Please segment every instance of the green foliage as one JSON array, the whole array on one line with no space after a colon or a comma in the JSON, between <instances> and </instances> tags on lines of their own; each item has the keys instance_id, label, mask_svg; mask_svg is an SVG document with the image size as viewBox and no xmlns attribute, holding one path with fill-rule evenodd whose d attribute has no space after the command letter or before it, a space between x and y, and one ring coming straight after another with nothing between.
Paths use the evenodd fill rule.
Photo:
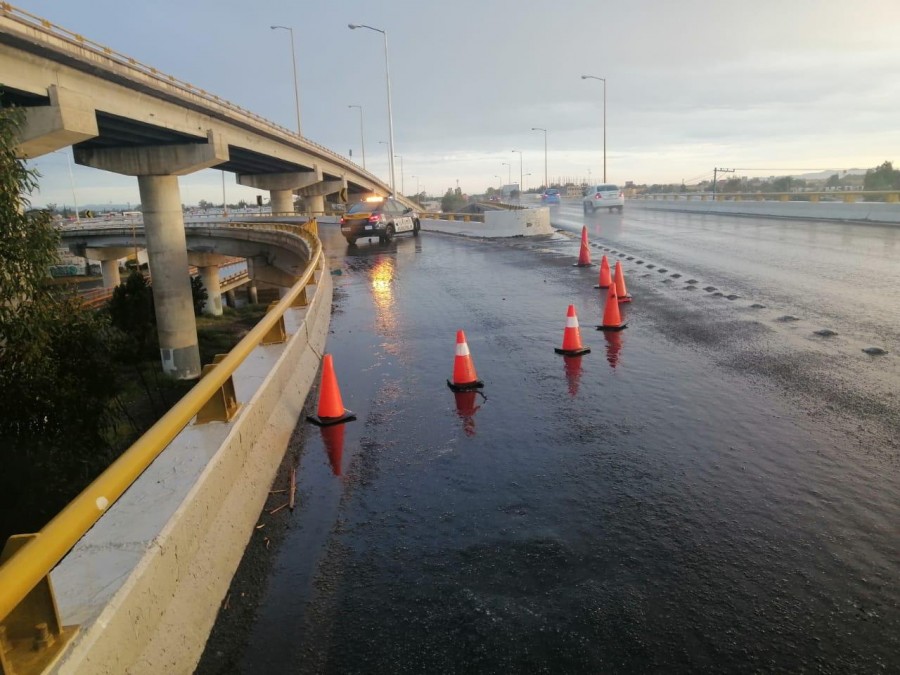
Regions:
<instances>
[{"instance_id":1,"label":"green foliage","mask_svg":"<svg viewBox=\"0 0 900 675\"><path fill-rule=\"evenodd\" d=\"M455 190L448 188L446 194L442 197L441 204L442 211L446 213L455 213L460 211L466 204L466 200L462 195L460 188L456 188Z\"/></svg>"},{"instance_id":2,"label":"green foliage","mask_svg":"<svg viewBox=\"0 0 900 675\"><path fill-rule=\"evenodd\" d=\"M154 356L157 348L157 339L152 291L147 281L139 270L133 270L124 282L115 288L107 307L111 323L120 333L116 351L118 359L129 364L135 364Z\"/></svg>"},{"instance_id":3,"label":"green foliage","mask_svg":"<svg viewBox=\"0 0 900 675\"><path fill-rule=\"evenodd\" d=\"M199 316L207 303L208 297L208 293L203 284L200 276L193 276L191 279L191 287L194 312L195 316Z\"/></svg>"},{"instance_id":4,"label":"green foliage","mask_svg":"<svg viewBox=\"0 0 900 675\"><path fill-rule=\"evenodd\" d=\"M19 109L3 107L0 111L0 328L16 318L22 304L32 299L38 302L50 266L58 262L56 251L59 237L52 225L50 214L46 212L25 213L30 205L30 194L37 188L37 174L15 156L15 131L24 119Z\"/></svg>"},{"instance_id":5,"label":"green foliage","mask_svg":"<svg viewBox=\"0 0 900 675\"><path fill-rule=\"evenodd\" d=\"M895 170L890 161L886 161L875 169L869 169L864 176L864 190L896 190L900 189L900 170Z\"/></svg>"},{"instance_id":6,"label":"green foliage","mask_svg":"<svg viewBox=\"0 0 900 675\"><path fill-rule=\"evenodd\" d=\"M15 156L15 134L23 118L18 109L0 109L0 440L0 542L10 533L37 530L108 463L111 452L105 438L110 422L109 405L115 386L108 325L103 317L84 309L76 297L59 293L46 283L49 266L57 262L56 251L58 239L47 211L26 214L30 194L37 188L36 174Z\"/></svg>"}]
</instances>

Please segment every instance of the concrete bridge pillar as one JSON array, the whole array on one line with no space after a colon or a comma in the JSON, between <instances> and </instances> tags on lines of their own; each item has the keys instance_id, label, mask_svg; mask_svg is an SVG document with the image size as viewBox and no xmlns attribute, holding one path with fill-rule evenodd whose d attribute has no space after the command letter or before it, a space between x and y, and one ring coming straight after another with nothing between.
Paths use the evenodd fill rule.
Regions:
<instances>
[{"instance_id":1,"label":"concrete bridge pillar","mask_svg":"<svg viewBox=\"0 0 900 675\"><path fill-rule=\"evenodd\" d=\"M227 290L224 295L225 300L225 304L232 309L236 307L236 298L234 290Z\"/></svg>"},{"instance_id":2,"label":"concrete bridge pillar","mask_svg":"<svg viewBox=\"0 0 900 675\"><path fill-rule=\"evenodd\" d=\"M270 199L271 209L273 214L286 213L294 213L295 209L294 204L293 190L270 190Z\"/></svg>"},{"instance_id":3,"label":"concrete bridge pillar","mask_svg":"<svg viewBox=\"0 0 900 675\"><path fill-rule=\"evenodd\" d=\"M101 260L102 283L105 288L117 287L121 282L118 259L110 259L108 260Z\"/></svg>"},{"instance_id":4,"label":"concrete bridge pillar","mask_svg":"<svg viewBox=\"0 0 900 675\"><path fill-rule=\"evenodd\" d=\"M222 303L222 296L220 286L219 270L218 266L206 266L200 268L201 279L208 295L205 306L202 311L205 314L213 316L221 316L223 312Z\"/></svg>"},{"instance_id":5,"label":"concrete bridge pillar","mask_svg":"<svg viewBox=\"0 0 900 675\"><path fill-rule=\"evenodd\" d=\"M183 215L177 176L222 164L229 160L228 144L224 137L209 131L205 142L164 146L93 148L75 148L74 155L76 163L125 175L137 176L143 211L143 218L149 265L151 269L157 327L163 372L177 379L197 379L201 373L201 368L191 290Z\"/></svg>"},{"instance_id":6,"label":"concrete bridge pillar","mask_svg":"<svg viewBox=\"0 0 900 675\"><path fill-rule=\"evenodd\" d=\"M199 377L201 368L188 265L186 239L177 176L151 176L138 176L149 262L152 278L155 309L163 372L178 379L193 379Z\"/></svg>"},{"instance_id":7,"label":"concrete bridge pillar","mask_svg":"<svg viewBox=\"0 0 900 675\"><path fill-rule=\"evenodd\" d=\"M313 215L320 215L324 213L325 207L325 195L314 195L312 196L308 196L304 198L304 211Z\"/></svg>"}]
</instances>

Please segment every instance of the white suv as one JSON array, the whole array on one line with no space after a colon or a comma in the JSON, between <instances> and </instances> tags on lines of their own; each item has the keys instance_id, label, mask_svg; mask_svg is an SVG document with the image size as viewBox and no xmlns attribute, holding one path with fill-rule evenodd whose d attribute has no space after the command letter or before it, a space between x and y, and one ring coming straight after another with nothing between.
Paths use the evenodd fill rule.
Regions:
<instances>
[{"instance_id":1,"label":"white suv","mask_svg":"<svg viewBox=\"0 0 900 675\"><path fill-rule=\"evenodd\" d=\"M588 187L587 191L583 199L583 207L584 213L592 213L598 209L603 208L608 208L611 213L614 208L622 213L624 206L624 193L620 190L618 186L610 184L602 184Z\"/></svg>"}]
</instances>

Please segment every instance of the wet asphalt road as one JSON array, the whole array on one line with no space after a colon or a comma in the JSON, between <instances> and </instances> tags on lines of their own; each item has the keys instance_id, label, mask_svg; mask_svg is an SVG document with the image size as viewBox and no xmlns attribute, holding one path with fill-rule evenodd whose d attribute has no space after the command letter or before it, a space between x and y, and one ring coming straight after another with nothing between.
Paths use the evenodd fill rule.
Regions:
<instances>
[{"instance_id":1,"label":"wet asphalt road","mask_svg":"<svg viewBox=\"0 0 900 675\"><path fill-rule=\"evenodd\" d=\"M625 214L583 217L575 204L554 210L554 224L573 233L489 243L431 233L348 250L334 226L320 226L337 283L330 344L345 404L360 417L329 436L310 426L298 442L300 507L289 519L258 611L235 669L244 672L421 673L764 671L876 672L900 669L900 405L897 400L898 258L895 230L715 218L627 209ZM624 263L633 303L624 310L630 327L618 335L594 331L604 305L595 285L598 268L573 268L582 224L588 224L595 263L602 252ZM457 328L465 331L485 395L458 399L447 387ZM573 360L556 355L570 302L576 305L589 355ZM872 345L890 352L880 357L861 352Z\"/></svg>"}]
</instances>

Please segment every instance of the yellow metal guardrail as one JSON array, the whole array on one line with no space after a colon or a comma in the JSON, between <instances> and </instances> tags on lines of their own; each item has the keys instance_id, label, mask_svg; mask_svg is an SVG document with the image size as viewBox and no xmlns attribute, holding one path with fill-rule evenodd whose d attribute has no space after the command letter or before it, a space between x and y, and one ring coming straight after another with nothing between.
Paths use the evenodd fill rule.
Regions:
<instances>
[{"instance_id":1,"label":"yellow metal guardrail","mask_svg":"<svg viewBox=\"0 0 900 675\"><path fill-rule=\"evenodd\" d=\"M313 283L316 269L323 265L323 254L315 220L303 224L250 224L234 223L229 226L288 232L304 239L310 249L310 260L303 274L289 291L232 350L212 367L204 366L204 375L188 393L107 469L35 535L22 535L11 538L4 552L7 559L0 566L0 671L4 671L3 664L11 661L12 652L6 653L14 636L6 629L17 610L35 631L33 652L44 640L52 644L53 637L46 638L49 620L35 618L49 613L56 614L55 602L49 589L49 574L68 552L162 452L190 421L227 388L235 371L252 351L283 326L283 315L288 308L305 304L306 285ZM45 665L35 665L33 656L28 652L17 672L40 672Z\"/></svg>"},{"instance_id":2,"label":"yellow metal guardrail","mask_svg":"<svg viewBox=\"0 0 900 675\"><path fill-rule=\"evenodd\" d=\"M855 203L861 197L879 197L888 203L900 203L900 191L894 190L882 190L874 191L858 190L850 191L833 191L785 192L725 193L674 193L640 194L633 198L641 200L710 201L806 201L818 204L824 197L828 201L841 201L845 203Z\"/></svg>"}]
</instances>

